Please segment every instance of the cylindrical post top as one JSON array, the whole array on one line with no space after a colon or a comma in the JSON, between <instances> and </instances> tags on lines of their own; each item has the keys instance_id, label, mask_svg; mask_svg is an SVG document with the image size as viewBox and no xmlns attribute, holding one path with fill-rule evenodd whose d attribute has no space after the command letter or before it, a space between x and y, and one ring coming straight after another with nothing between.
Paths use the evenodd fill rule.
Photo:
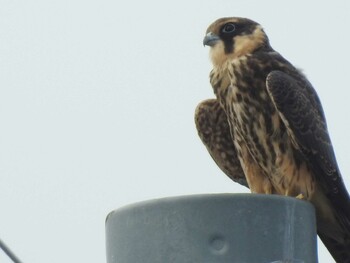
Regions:
<instances>
[{"instance_id":1,"label":"cylindrical post top","mask_svg":"<svg viewBox=\"0 0 350 263\"><path fill-rule=\"evenodd\" d=\"M313 207L310 203L292 198L273 195L243 194L206 194L158 199L130 205L114 211L109 214L106 220L106 231L107 263L230 263L269 263L273 262L308 263L317 263L317 258L315 217Z\"/></svg>"}]
</instances>

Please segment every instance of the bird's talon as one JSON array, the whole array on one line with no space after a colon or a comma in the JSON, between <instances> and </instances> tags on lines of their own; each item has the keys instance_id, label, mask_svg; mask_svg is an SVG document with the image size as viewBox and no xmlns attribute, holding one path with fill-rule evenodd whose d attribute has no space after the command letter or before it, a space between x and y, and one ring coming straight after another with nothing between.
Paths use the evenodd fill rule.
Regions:
<instances>
[{"instance_id":1,"label":"bird's talon","mask_svg":"<svg viewBox=\"0 0 350 263\"><path fill-rule=\"evenodd\" d=\"M298 199L303 200L305 200L306 199L304 195L301 193L295 197Z\"/></svg>"}]
</instances>

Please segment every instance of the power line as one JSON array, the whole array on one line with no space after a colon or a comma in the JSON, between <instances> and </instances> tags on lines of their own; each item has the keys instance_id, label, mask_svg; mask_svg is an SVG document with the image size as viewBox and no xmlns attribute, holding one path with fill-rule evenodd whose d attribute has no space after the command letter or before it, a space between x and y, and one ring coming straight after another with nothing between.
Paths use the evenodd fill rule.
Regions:
<instances>
[{"instance_id":1,"label":"power line","mask_svg":"<svg viewBox=\"0 0 350 263\"><path fill-rule=\"evenodd\" d=\"M22 263L22 262L10 249L0 238L0 247L9 258L15 263Z\"/></svg>"}]
</instances>

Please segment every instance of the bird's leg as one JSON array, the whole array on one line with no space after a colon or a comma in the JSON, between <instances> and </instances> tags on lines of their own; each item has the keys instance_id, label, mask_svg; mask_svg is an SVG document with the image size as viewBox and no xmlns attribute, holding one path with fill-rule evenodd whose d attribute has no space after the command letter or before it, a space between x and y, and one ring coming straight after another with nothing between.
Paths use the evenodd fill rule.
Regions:
<instances>
[{"instance_id":1,"label":"bird's leg","mask_svg":"<svg viewBox=\"0 0 350 263\"><path fill-rule=\"evenodd\" d=\"M274 191L274 189L271 182L267 176L263 173L261 168L253 159L248 151L247 147L242 145L242 147L240 147L240 154L241 152L243 158L239 158L250 189L252 193L268 194L272 194Z\"/></svg>"},{"instance_id":2,"label":"bird's leg","mask_svg":"<svg viewBox=\"0 0 350 263\"><path fill-rule=\"evenodd\" d=\"M252 193L268 194L272 194L273 188L271 183L269 179L263 175L259 174L249 176L250 180L248 180L248 184L250 188ZM251 180L251 184L249 183L250 181Z\"/></svg>"}]
</instances>

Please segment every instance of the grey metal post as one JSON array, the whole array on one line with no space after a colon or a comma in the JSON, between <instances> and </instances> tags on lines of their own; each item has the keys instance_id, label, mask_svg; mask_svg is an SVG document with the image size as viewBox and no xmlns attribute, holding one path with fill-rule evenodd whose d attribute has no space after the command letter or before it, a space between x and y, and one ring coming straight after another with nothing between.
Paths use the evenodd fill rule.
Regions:
<instances>
[{"instance_id":1,"label":"grey metal post","mask_svg":"<svg viewBox=\"0 0 350 263\"><path fill-rule=\"evenodd\" d=\"M273 195L241 194L206 194L167 198L142 202L123 207L110 213L106 220L106 233L107 263L236 263L283 263L317 263L317 257L316 234L314 208L310 203L292 198Z\"/></svg>"}]
</instances>

